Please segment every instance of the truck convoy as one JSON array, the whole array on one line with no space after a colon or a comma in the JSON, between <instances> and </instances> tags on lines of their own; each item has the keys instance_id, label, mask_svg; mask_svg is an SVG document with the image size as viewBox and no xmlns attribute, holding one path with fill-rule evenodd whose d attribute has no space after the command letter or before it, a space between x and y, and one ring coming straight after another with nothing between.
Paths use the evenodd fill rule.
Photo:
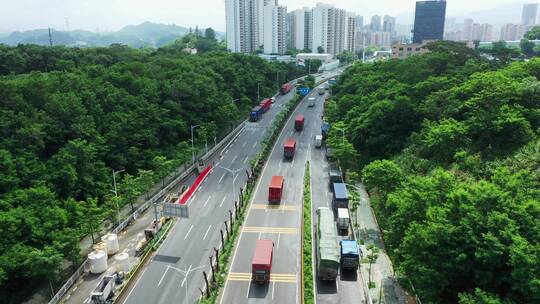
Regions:
<instances>
[{"instance_id":1,"label":"truck convoy","mask_svg":"<svg viewBox=\"0 0 540 304\"><path fill-rule=\"evenodd\" d=\"M269 194L268 199L269 203L280 203L282 196L284 181L284 180L283 176L272 176L272 177L269 188Z\"/></svg>"},{"instance_id":2,"label":"truck convoy","mask_svg":"<svg viewBox=\"0 0 540 304\"><path fill-rule=\"evenodd\" d=\"M267 284L270 280L273 256L273 247L274 245L272 240L257 240L253 257L252 262L252 281L259 284Z\"/></svg>"},{"instance_id":3,"label":"truck convoy","mask_svg":"<svg viewBox=\"0 0 540 304\"><path fill-rule=\"evenodd\" d=\"M295 153L296 143L297 142L293 139L289 138L290 139L287 139L284 145L284 158L289 160L293 158Z\"/></svg>"},{"instance_id":4,"label":"truck convoy","mask_svg":"<svg viewBox=\"0 0 540 304\"><path fill-rule=\"evenodd\" d=\"M253 122L257 122L262 116L264 112L263 108L261 106L257 106L253 108L250 113L249 121Z\"/></svg>"},{"instance_id":5,"label":"truck convoy","mask_svg":"<svg viewBox=\"0 0 540 304\"><path fill-rule=\"evenodd\" d=\"M335 211L339 208L348 208L349 198L348 199L348 194L345 183L333 183L333 199L332 204L334 212Z\"/></svg>"},{"instance_id":6,"label":"truck convoy","mask_svg":"<svg viewBox=\"0 0 540 304\"><path fill-rule=\"evenodd\" d=\"M356 271L359 265L360 251L358 244L355 240L343 240L340 242L341 252L341 257L340 262L342 270L352 270Z\"/></svg>"},{"instance_id":7,"label":"truck convoy","mask_svg":"<svg viewBox=\"0 0 540 304\"><path fill-rule=\"evenodd\" d=\"M337 219L337 227L340 234L341 235L346 235L348 234L349 224L350 223L349 210L346 208L338 208L337 211L338 216Z\"/></svg>"},{"instance_id":8,"label":"truck convoy","mask_svg":"<svg viewBox=\"0 0 540 304\"><path fill-rule=\"evenodd\" d=\"M270 108L272 104L273 103L271 98L266 98L261 101L259 106L263 109L263 113L266 113Z\"/></svg>"},{"instance_id":9,"label":"truck convoy","mask_svg":"<svg viewBox=\"0 0 540 304\"><path fill-rule=\"evenodd\" d=\"M290 91L293 87L293 84L291 83L286 83L284 84L283 84L280 90L280 93L283 95L285 95L290 92Z\"/></svg>"},{"instance_id":10,"label":"truck convoy","mask_svg":"<svg viewBox=\"0 0 540 304\"><path fill-rule=\"evenodd\" d=\"M336 230L334 224L334 214L329 208L321 207L317 211L318 220L317 222L318 226L317 233L317 258L316 265L318 277L322 280L335 280L337 276L340 263L340 258L337 243L337 239Z\"/></svg>"},{"instance_id":11,"label":"truck convoy","mask_svg":"<svg viewBox=\"0 0 540 304\"><path fill-rule=\"evenodd\" d=\"M303 115L297 115L295 118L295 124L294 126L296 131L302 131L304 125L304 121L305 119Z\"/></svg>"}]
</instances>

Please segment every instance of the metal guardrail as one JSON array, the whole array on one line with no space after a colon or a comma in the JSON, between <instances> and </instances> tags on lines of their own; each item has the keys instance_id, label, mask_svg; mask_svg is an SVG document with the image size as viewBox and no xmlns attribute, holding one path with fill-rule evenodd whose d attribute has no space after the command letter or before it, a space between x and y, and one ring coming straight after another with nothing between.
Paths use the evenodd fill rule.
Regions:
<instances>
[{"instance_id":1,"label":"metal guardrail","mask_svg":"<svg viewBox=\"0 0 540 304\"><path fill-rule=\"evenodd\" d=\"M165 177L162 182L164 186L148 200L140 206L130 215L110 232L118 234L122 231L134 220L136 220L139 215L144 213L150 206L162 199L165 194L169 192L173 187L188 176L195 168L193 164L186 167L185 165L182 166L172 175L177 177ZM87 270L89 262L86 258L79 267L67 280L48 303L49 304L58 304L75 283ZM206 153L200 156L204 160L206 160L214 154L227 142L234 136L245 126L246 120L240 123L237 127L222 139Z\"/></svg>"}]
</instances>

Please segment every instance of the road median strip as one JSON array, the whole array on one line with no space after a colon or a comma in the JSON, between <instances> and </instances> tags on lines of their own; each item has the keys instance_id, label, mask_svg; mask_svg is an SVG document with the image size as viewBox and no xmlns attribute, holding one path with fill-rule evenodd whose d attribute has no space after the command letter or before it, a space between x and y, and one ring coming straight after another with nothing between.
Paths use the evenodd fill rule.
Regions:
<instances>
[{"instance_id":1,"label":"road median strip","mask_svg":"<svg viewBox=\"0 0 540 304\"><path fill-rule=\"evenodd\" d=\"M302 303L315 303L316 301L314 293L314 279L313 263L312 230L312 209L310 175L310 163L308 159L306 165L304 178L303 207L303 217L302 235L303 233L302 244L303 251L302 258L302 286L303 288Z\"/></svg>"}]
</instances>

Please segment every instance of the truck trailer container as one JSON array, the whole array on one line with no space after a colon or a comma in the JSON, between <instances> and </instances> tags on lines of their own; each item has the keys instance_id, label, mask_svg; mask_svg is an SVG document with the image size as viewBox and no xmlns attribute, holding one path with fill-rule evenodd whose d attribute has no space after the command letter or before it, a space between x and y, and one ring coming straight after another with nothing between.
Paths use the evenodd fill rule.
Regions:
<instances>
[{"instance_id":1,"label":"truck trailer container","mask_svg":"<svg viewBox=\"0 0 540 304\"><path fill-rule=\"evenodd\" d=\"M291 138L287 139L284 145L284 158L287 159L291 159L294 157L296 145L296 141L293 139L289 139Z\"/></svg>"},{"instance_id":2,"label":"truck trailer container","mask_svg":"<svg viewBox=\"0 0 540 304\"><path fill-rule=\"evenodd\" d=\"M341 255L340 260L341 268L345 270L356 270L359 264L360 252L359 246L355 240L342 240L340 243Z\"/></svg>"},{"instance_id":3,"label":"truck trailer container","mask_svg":"<svg viewBox=\"0 0 540 304\"><path fill-rule=\"evenodd\" d=\"M273 103L271 98L266 98L262 100L259 106L262 108L264 113L266 113L271 107L272 103Z\"/></svg>"},{"instance_id":4,"label":"truck trailer container","mask_svg":"<svg viewBox=\"0 0 540 304\"><path fill-rule=\"evenodd\" d=\"M343 183L342 172L338 169L330 169L328 173L329 179L329 185L330 191L333 191L333 184L336 183Z\"/></svg>"},{"instance_id":5,"label":"truck trailer container","mask_svg":"<svg viewBox=\"0 0 540 304\"><path fill-rule=\"evenodd\" d=\"M318 220L317 223L318 228L317 231L317 259L316 263L317 269L317 276L322 280L335 280L337 276L340 265L340 261L336 231L334 223L334 214L329 208L321 207L317 211Z\"/></svg>"},{"instance_id":6,"label":"truck trailer container","mask_svg":"<svg viewBox=\"0 0 540 304\"><path fill-rule=\"evenodd\" d=\"M256 106L251 110L249 119L251 122L255 122L259 120L262 116L263 112L263 110L261 106Z\"/></svg>"},{"instance_id":7,"label":"truck trailer container","mask_svg":"<svg viewBox=\"0 0 540 304\"><path fill-rule=\"evenodd\" d=\"M334 210L336 210L339 208L348 208L349 199L348 194L345 183L334 183L333 186L333 198L332 205Z\"/></svg>"},{"instance_id":8,"label":"truck trailer container","mask_svg":"<svg viewBox=\"0 0 540 304\"><path fill-rule=\"evenodd\" d=\"M268 199L269 203L280 203L282 196L284 181L284 180L283 176L272 176L271 182L269 188L269 192Z\"/></svg>"},{"instance_id":9,"label":"truck trailer container","mask_svg":"<svg viewBox=\"0 0 540 304\"><path fill-rule=\"evenodd\" d=\"M289 93L293 86L293 84L291 83L286 83L284 84L283 84L280 90L280 93L283 95L287 94L288 93Z\"/></svg>"},{"instance_id":10,"label":"truck trailer container","mask_svg":"<svg viewBox=\"0 0 540 304\"><path fill-rule=\"evenodd\" d=\"M338 216L337 219L337 226L338 230L341 235L344 235L348 234L348 233L350 218L348 209L344 208L338 208L337 211Z\"/></svg>"},{"instance_id":11,"label":"truck trailer container","mask_svg":"<svg viewBox=\"0 0 540 304\"><path fill-rule=\"evenodd\" d=\"M252 281L259 284L267 284L270 280L273 256L273 247L274 245L272 240L257 240L253 257L252 262Z\"/></svg>"},{"instance_id":12,"label":"truck trailer container","mask_svg":"<svg viewBox=\"0 0 540 304\"><path fill-rule=\"evenodd\" d=\"M296 131L302 131L304 124L305 119L303 115L297 115L295 118L295 124L294 126Z\"/></svg>"}]
</instances>

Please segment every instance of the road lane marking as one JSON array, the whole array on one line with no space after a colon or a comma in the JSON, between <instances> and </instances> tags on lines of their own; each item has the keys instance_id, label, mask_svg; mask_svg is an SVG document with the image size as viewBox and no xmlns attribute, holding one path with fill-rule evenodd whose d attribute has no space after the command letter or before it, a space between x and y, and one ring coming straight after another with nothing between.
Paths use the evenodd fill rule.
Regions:
<instances>
[{"instance_id":1,"label":"road lane marking","mask_svg":"<svg viewBox=\"0 0 540 304\"><path fill-rule=\"evenodd\" d=\"M275 282L272 282L272 291L271 295L272 301L274 298L274 294L275 286Z\"/></svg>"},{"instance_id":2,"label":"road lane marking","mask_svg":"<svg viewBox=\"0 0 540 304\"><path fill-rule=\"evenodd\" d=\"M294 159L295 161L294 157L291 162L291 167L295 166L294 165Z\"/></svg>"},{"instance_id":3,"label":"road lane marking","mask_svg":"<svg viewBox=\"0 0 540 304\"><path fill-rule=\"evenodd\" d=\"M243 162L245 165L248 159L248 156L246 156Z\"/></svg>"},{"instance_id":4,"label":"road lane marking","mask_svg":"<svg viewBox=\"0 0 540 304\"><path fill-rule=\"evenodd\" d=\"M243 145L242 143L242 148L244 148L246 146L247 142L248 141L244 141Z\"/></svg>"},{"instance_id":5,"label":"road lane marking","mask_svg":"<svg viewBox=\"0 0 540 304\"><path fill-rule=\"evenodd\" d=\"M229 150L227 150L229 149L225 150L224 154L227 154Z\"/></svg>"},{"instance_id":6,"label":"road lane marking","mask_svg":"<svg viewBox=\"0 0 540 304\"><path fill-rule=\"evenodd\" d=\"M257 144L257 142L255 141L252 146L252 148L255 148Z\"/></svg>"},{"instance_id":7,"label":"road lane marking","mask_svg":"<svg viewBox=\"0 0 540 304\"><path fill-rule=\"evenodd\" d=\"M184 278L181 284L181 288L183 286L186 281L187 276L184 276ZM192 267L192 264L190 264L190 265L186 273L190 274L189 273Z\"/></svg>"},{"instance_id":8,"label":"road lane marking","mask_svg":"<svg viewBox=\"0 0 540 304\"><path fill-rule=\"evenodd\" d=\"M295 274L276 274L272 273L271 275L270 282L287 283L296 283L297 281L297 275ZM252 274L250 273L236 273L230 272L227 278L227 279L233 281L251 281L252 279Z\"/></svg>"},{"instance_id":9,"label":"road lane marking","mask_svg":"<svg viewBox=\"0 0 540 304\"><path fill-rule=\"evenodd\" d=\"M159 281L157 286L159 287L167 273L169 269L169 266L167 265L166 269L163 274L160 280Z\"/></svg>"},{"instance_id":10,"label":"road lane marking","mask_svg":"<svg viewBox=\"0 0 540 304\"><path fill-rule=\"evenodd\" d=\"M193 227L193 223L190 228L186 234L184 238L184 240L186 240L190 233Z\"/></svg>"},{"instance_id":11,"label":"road lane marking","mask_svg":"<svg viewBox=\"0 0 540 304\"><path fill-rule=\"evenodd\" d=\"M212 226L213 225L210 225L207 230L203 237L203 239L204 241L207 236Z\"/></svg>"},{"instance_id":12,"label":"road lane marking","mask_svg":"<svg viewBox=\"0 0 540 304\"><path fill-rule=\"evenodd\" d=\"M211 199L211 195L210 195L205 202L203 206L203 208L206 207L206 206L210 200Z\"/></svg>"},{"instance_id":13,"label":"road lane marking","mask_svg":"<svg viewBox=\"0 0 540 304\"><path fill-rule=\"evenodd\" d=\"M224 172L221 178L219 179L218 183L220 184L227 173L228 172Z\"/></svg>"},{"instance_id":14,"label":"road lane marking","mask_svg":"<svg viewBox=\"0 0 540 304\"><path fill-rule=\"evenodd\" d=\"M248 233L278 233L291 234L295 234L299 231L298 230L297 228L283 227L243 227L242 231Z\"/></svg>"},{"instance_id":15,"label":"road lane marking","mask_svg":"<svg viewBox=\"0 0 540 304\"><path fill-rule=\"evenodd\" d=\"M236 174L234 178L233 179L233 183L234 183L239 175L240 174Z\"/></svg>"},{"instance_id":16,"label":"road lane marking","mask_svg":"<svg viewBox=\"0 0 540 304\"><path fill-rule=\"evenodd\" d=\"M219 206L221 208L227 196L225 195L222 200Z\"/></svg>"},{"instance_id":17,"label":"road lane marking","mask_svg":"<svg viewBox=\"0 0 540 304\"><path fill-rule=\"evenodd\" d=\"M231 163L234 163L236 160L238 156L239 155L234 155L236 156L232 159Z\"/></svg>"},{"instance_id":18,"label":"road lane marking","mask_svg":"<svg viewBox=\"0 0 540 304\"><path fill-rule=\"evenodd\" d=\"M134 290L135 290L137 285L141 280L141 279L144 275L144 274L148 268L149 267L145 267L144 269L139 276L137 280L133 286L133 287L128 294L123 303L125 304L130 297L130 296Z\"/></svg>"},{"instance_id":19,"label":"road lane marking","mask_svg":"<svg viewBox=\"0 0 540 304\"><path fill-rule=\"evenodd\" d=\"M278 250L280 242L280 237L281 233L278 233L278 238L276 247Z\"/></svg>"},{"instance_id":20,"label":"road lane marking","mask_svg":"<svg viewBox=\"0 0 540 304\"><path fill-rule=\"evenodd\" d=\"M293 205L274 205L256 204L251 204L250 207L252 209L264 210L285 211L297 211L298 209L298 207Z\"/></svg>"}]
</instances>

